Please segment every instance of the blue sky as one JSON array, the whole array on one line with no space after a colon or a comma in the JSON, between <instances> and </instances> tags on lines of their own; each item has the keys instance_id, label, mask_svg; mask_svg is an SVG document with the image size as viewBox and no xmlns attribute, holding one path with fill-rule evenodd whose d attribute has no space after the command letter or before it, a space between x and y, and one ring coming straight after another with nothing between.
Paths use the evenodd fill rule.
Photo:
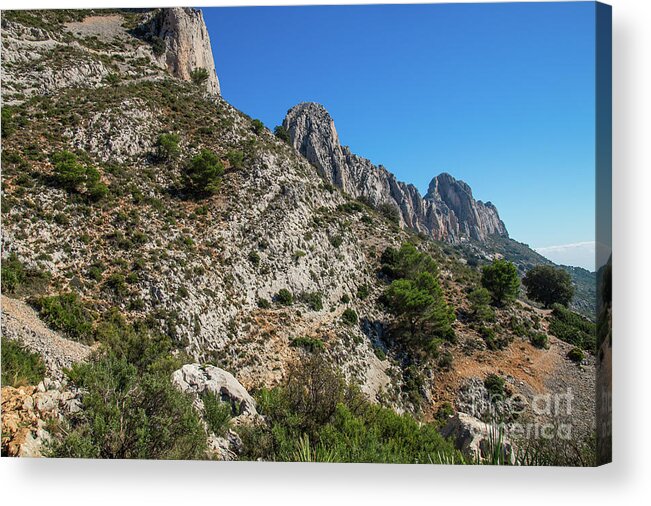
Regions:
<instances>
[{"instance_id":1,"label":"blue sky","mask_svg":"<svg viewBox=\"0 0 651 506\"><path fill-rule=\"evenodd\" d=\"M352 151L387 167L401 179L416 185L424 194L432 177L444 171L470 184L477 199L493 201L513 238L538 248L594 241L594 106L595 102L594 79L595 8L592 2L555 3L453 4L423 5L224 8L203 8L224 96L233 105L271 127L281 122L289 108L302 101L321 102L333 116L342 143L350 146Z\"/></svg>"}]
</instances>

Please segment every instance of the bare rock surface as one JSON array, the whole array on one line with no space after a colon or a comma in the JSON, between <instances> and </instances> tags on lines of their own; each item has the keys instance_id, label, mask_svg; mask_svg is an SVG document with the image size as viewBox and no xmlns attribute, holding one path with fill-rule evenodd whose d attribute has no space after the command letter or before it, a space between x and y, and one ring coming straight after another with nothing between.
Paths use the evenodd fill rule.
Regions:
<instances>
[{"instance_id":1,"label":"bare rock surface","mask_svg":"<svg viewBox=\"0 0 651 506\"><path fill-rule=\"evenodd\" d=\"M456 448L472 461L475 461L487 458L491 451L491 446L499 442L502 446L502 450L506 456L512 454L512 444L507 440L503 439L499 440L496 427L486 423L466 413L459 412L450 418L444 427L442 428L441 433L444 437L452 439Z\"/></svg>"},{"instance_id":2,"label":"bare rock surface","mask_svg":"<svg viewBox=\"0 0 651 506\"><path fill-rule=\"evenodd\" d=\"M2 456L40 457L47 443L52 439L47 429L47 424L49 420L62 418L65 414L77 412L82 408L79 393L68 389L58 381L52 381L47 378L37 386L6 387L2 388Z\"/></svg>"},{"instance_id":3,"label":"bare rock surface","mask_svg":"<svg viewBox=\"0 0 651 506\"><path fill-rule=\"evenodd\" d=\"M170 73L174 76L183 80L189 81L193 70L204 69L208 72L206 87L209 93L216 95L220 94L220 86L215 67L209 35L201 11L184 7L162 9L159 14L154 20L154 29L165 43L167 48L163 57Z\"/></svg>"},{"instance_id":4,"label":"bare rock surface","mask_svg":"<svg viewBox=\"0 0 651 506\"><path fill-rule=\"evenodd\" d=\"M184 392L197 395L206 392L211 392L223 400L231 403L237 408L239 413L253 415L257 414L254 400L247 391L232 374L217 367L209 365L193 364L187 364L172 374L172 383Z\"/></svg>"}]
</instances>

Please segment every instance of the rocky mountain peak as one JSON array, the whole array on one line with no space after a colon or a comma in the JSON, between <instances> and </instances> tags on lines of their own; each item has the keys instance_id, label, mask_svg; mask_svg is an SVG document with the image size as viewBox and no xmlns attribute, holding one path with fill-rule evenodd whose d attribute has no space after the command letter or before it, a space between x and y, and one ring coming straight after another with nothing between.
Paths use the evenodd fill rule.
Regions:
<instances>
[{"instance_id":1,"label":"rocky mountain peak","mask_svg":"<svg viewBox=\"0 0 651 506\"><path fill-rule=\"evenodd\" d=\"M333 119L323 105L312 102L305 102L297 105L289 110L283 124L288 131L294 147L306 157L317 169L323 178L346 191L350 190L346 173L344 172L345 160Z\"/></svg>"},{"instance_id":2,"label":"rocky mountain peak","mask_svg":"<svg viewBox=\"0 0 651 506\"><path fill-rule=\"evenodd\" d=\"M201 11L188 7L162 8L152 21L151 29L154 34L164 41L166 49L160 58L167 66L169 72L176 77L187 81L191 80L192 72L197 69L204 69L209 73L205 84L210 94L220 94L220 86L215 67L209 35Z\"/></svg>"},{"instance_id":3,"label":"rocky mountain peak","mask_svg":"<svg viewBox=\"0 0 651 506\"><path fill-rule=\"evenodd\" d=\"M355 197L362 198L378 208L395 210L401 225L432 236L436 239L456 242L467 239L484 240L491 235L509 236L505 226L500 219L496 208L490 203L485 204L474 199L469 185L444 172L432 179L427 193L423 199L415 186L397 180L394 174L381 165L375 165L368 160L353 154L346 146L341 146L333 119L322 104L308 102L298 104L289 110L283 124L289 133L292 144L318 171L325 180Z\"/></svg>"}]
</instances>

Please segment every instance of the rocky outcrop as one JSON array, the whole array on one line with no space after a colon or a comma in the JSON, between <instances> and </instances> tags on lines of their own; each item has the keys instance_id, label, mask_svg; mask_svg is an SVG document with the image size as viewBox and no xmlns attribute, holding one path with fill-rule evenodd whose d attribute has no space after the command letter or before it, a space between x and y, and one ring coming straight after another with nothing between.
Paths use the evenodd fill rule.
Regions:
<instances>
[{"instance_id":1,"label":"rocky outcrop","mask_svg":"<svg viewBox=\"0 0 651 506\"><path fill-rule=\"evenodd\" d=\"M484 459L490 458L493 454L495 445L500 443L504 461L512 461L514 454L514 450L512 444L507 440L500 436L498 428L492 425L487 424L472 416L464 413L459 412L448 420L446 424L441 430L441 434L446 438L451 438L456 448L464 454L464 456L472 462L478 462Z\"/></svg>"},{"instance_id":2,"label":"rocky outcrop","mask_svg":"<svg viewBox=\"0 0 651 506\"><path fill-rule=\"evenodd\" d=\"M52 438L46 427L49 420L56 419L62 419L64 415L77 412L81 409L81 400L78 392L71 391L57 381L52 381L47 378L36 386L6 387L2 388L2 456L41 457L45 444Z\"/></svg>"},{"instance_id":3,"label":"rocky outcrop","mask_svg":"<svg viewBox=\"0 0 651 506\"><path fill-rule=\"evenodd\" d=\"M161 57L172 75L183 80L190 81L193 70L204 69L209 73L206 83L208 92L217 96L220 92L220 86L216 71L208 32L201 11L185 7L161 9L157 16L153 19L151 31L163 40L166 48L164 53Z\"/></svg>"},{"instance_id":4,"label":"rocky outcrop","mask_svg":"<svg viewBox=\"0 0 651 506\"><path fill-rule=\"evenodd\" d=\"M430 184L429 190L423 199L415 186L400 181L384 167L374 165L367 159L357 156L340 143L333 119L322 105L314 103L301 103L289 110L283 124L289 133L293 146L316 167L321 176L350 195L364 199L377 208L390 206L398 210L400 225L431 235L434 239L455 242L466 239L484 240L491 235L508 236L506 228L500 219L496 208L489 202L476 201L469 186L445 173L435 177Z\"/></svg>"},{"instance_id":5,"label":"rocky outcrop","mask_svg":"<svg viewBox=\"0 0 651 506\"><path fill-rule=\"evenodd\" d=\"M197 395L208 391L219 397L223 401L231 403L238 413L242 415L257 415L254 399L249 394L246 390L233 375L215 366L196 364L187 364L172 374L172 383L180 390L186 393Z\"/></svg>"}]
</instances>

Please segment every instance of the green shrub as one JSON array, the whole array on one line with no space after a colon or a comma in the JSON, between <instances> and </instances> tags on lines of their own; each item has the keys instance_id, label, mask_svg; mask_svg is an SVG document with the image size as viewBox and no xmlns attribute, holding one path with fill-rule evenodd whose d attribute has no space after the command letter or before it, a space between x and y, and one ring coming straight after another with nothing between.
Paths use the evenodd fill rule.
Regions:
<instances>
[{"instance_id":1,"label":"green shrub","mask_svg":"<svg viewBox=\"0 0 651 506\"><path fill-rule=\"evenodd\" d=\"M452 445L441 437L435 425L419 423L409 415L399 415L390 409L383 408L364 399L358 391L346 385L339 374L333 371L320 354L312 354L307 360L291 369L286 384L271 390L264 390L257 396L259 412L269 421L267 426L262 425L242 431L244 451L240 458L249 460L355 462L416 463L439 462L443 459L453 459L458 456Z\"/></svg>"},{"instance_id":2,"label":"green shrub","mask_svg":"<svg viewBox=\"0 0 651 506\"><path fill-rule=\"evenodd\" d=\"M190 72L190 76L193 83L197 85L202 85L208 81L209 75L209 71L205 68L195 68Z\"/></svg>"},{"instance_id":3,"label":"green shrub","mask_svg":"<svg viewBox=\"0 0 651 506\"><path fill-rule=\"evenodd\" d=\"M357 292L357 298L361 300L364 300L369 296L370 292L368 285L362 285L358 287Z\"/></svg>"},{"instance_id":4,"label":"green shrub","mask_svg":"<svg viewBox=\"0 0 651 506\"><path fill-rule=\"evenodd\" d=\"M490 291L493 302L497 305L502 306L514 301L517 297L519 291L520 281L517 272L516 266L512 263L502 259L495 259L492 264L482 268L482 275L481 282L483 286Z\"/></svg>"},{"instance_id":5,"label":"green shrub","mask_svg":"<svg viewBox=\"0 0 651 506\"><path fill-rule=\"evenodd\" d=\"M274 297L275 302L281 305L286 306L290 306L294 303L294 298L292 294L289 290L282 288L284 289L280 289Z\"/></svg>"},{"instance_id":6,"label":"green shrub","mask_svg":"<svg viewBox=\"0 0 651 506\"><path fill-rule=\"evenodd\" d=\"M9 137L15 130L16 126L13 115L13 108L3 105L1 109L1 137L4 139Z\"/></svg>"},{"instance_id":7,"label":"green shrub","mask_svg":"<svg viewBox=\"0 0 651 506\"><path fill-rule=\"evenodd\" d=\"M116 295L121 297L127 295L128 291L126 283L126 279L124 275L120 273L113 273L108 277L104 283L104 287L108 290L112 292Z\"/></svg>"},{"instance_id":8,"label":"green shrub","mask_svg":"<svg viewBox=\"0 0 651 506\"><path fill-rule=\"evenodd\" d=\"M274 134L277 138L286 143L291 145L291 138L288 131L287 130L284 126L280 125L279 125L274 128Z\"/></svg>"},{"instance_id":9,"label":"green shrub","mask_svg":"<svg viewBox=\"0 0 651 506\"><path fill-rule=\"evenodd\" d=\"M81 193L86 195L92 200L98 200L104 197L108 194L108 188L105 184L101 182L101 176L98 170L92 167L86 166L78 162L76 155L68 151L62 151L53 154L51 158L54 167L53 176L55 182L62 187L69 191Z\"/></svg>"},{"instance_id":10,"label":"green shrub","mask_svg":"<svg viewBox=\"0 0 651 506\"><path fill-rule=\"evenodd\" d=\"M257 135L261 134L264 130L264 126L263 122L258 119L253 119L251 123L251 130Z\"/></svg>"},{"instance_id":11,"label":"green shrub","mask_svg":"<svg viewBox=\"0 0 651 506\"><path fill-rule=\"evenodd\" d=\"M479 330L480 334L484 340L488 349L494 351L501 350L507 347L510 342L507 336L502 332L499 336L494 328L485 326L481 326Z\"/></svg>"},{"instance_id":12,"label":"green shrub","mask_svg":"<svg viewBox=\"0 0 651 506\"><path fill-rule=\"evenodd\" d=\"M343 304L348 304L350 301L350 297L348 294L344 293L341 297L340 302Z\"/></svg>"},{"instance_id":13,"label":"green shrub","mask_svg":"<svg viewBox=\"0 0 651 506\"><path fill-rule=\"evenodd\" d=\"M582 316L570 310L559 304L554 303L549 326L549 332L564 341L586 350L596 351L596 325Z\"/></svg>"},{"instance_id":14,"label":"green shrub","mask_svg":"<svg viewBox=\"0 0 651 506\"><path fill-rule=\"evenodd\" d=\"M90 313L85 307L77 295L71 292L52 296L42 297L32 300L32 303L38 311L41 318L51 327L56 330L60 330L70 338L83 343L90 344L94 341L93 328L93 320Z\"/></svg>"},{"instance_id":15,"label":"green shrub","mask_svg":"<svg viewBox=\"0 0 651 506\"><path fill-rule=\"evenodd\" d=\"M251 263L252 265L257 266L260 264L260 256L258 252L254 250L251 250L248 255L248 259Z\"/></svg>"},{"instance_id":16,"label":"green shrub","mask_svg":"<svg viewBox=\"0 0 651 506\"><path fill-rule=\"evenodd\" d=\"M68 417L61 432L56 434L49 456L77 458L162 459L194 459L203 457L206 447L206 435L190 398L176 389L171 383L168 373L140 371L125 359L110 354L102 356L87 364L75 364L69 374L71 381L84 392L81 411Z\"/></svg>"},{"instance_id":17,"label":"green shrub","mask_svg":"<svg viewBox=\"0 0 651 506\"><path fill-rule=\"evenodd\" d=\"M164 133L159 135L156 145L157 151L157 158L162 161L168 161L177 159L181 153L180 144L180 138L178 134L172 133Z\"/></svg>"},{"instance_id":18,"label":"green shrub","mask_svg":"<svg viewBox=\"0 0 651 506\"><path fill-rule=\"evenodd\" d=\"M490 307L491 297L491 293L485 288L482 287L474 289L468 296L468 300L470 305L470 312L474 321L478 322L495 321L495 311Z\"/></svg>"},{"instance_id":19,"label":"green shrub","mask_svg":"<svg viewBox=\"0 0 651 506\"><path fill-rule=\"evenodd\" d=\"M358 316L356 312L351 308L346 308L343 312L341 318L342 322L349 326L356 325L358 322Z\"/></svg>"},{"instance_id":20,"label":"green shrub","mask_svg":"<svg viewBox=\"0 0 651 506\"><path fill-rule=\"evenodd\" d=\"M293 260L297 263L299 259L305 256L306 256L306 252L302 250L296 250L293 254Z\"/></svg>"},{"instance_id":21,"label":"green shrub","mask_svg":"<svg viewBox=\"0 0 651 506\"><path fill-rule=\"evenodd\" d=\"M386 354L382 347L376 345L374 346L373 347L373 351L377 358L382 361L386 360Z\"/></svg>"},{"instance_id":22,"label":"green shrub","mask_svg":"<svg viewBox=\"0 0 651 506\"><path fill-rule=\"evenodd\" d=\"M583 351L579 348L578 347L574 347L569 351L567 355L569 359L576 363L580 363L585 359L585 355Z\"/></svg>"},{"instance_id":23,"label":"green shrub","mask_svg":"<svg viewBox=\"0 0 651 506\"><path fill-rule=\"evenodd\" d=\"M15 253L11 253L7 259L2 260L1 267L1 285L2 293L7 294L13 294L21 292L30 292L38 289L42 289L49 280L49 276L43 272L25 267L18 257Z\"/></svg>"},{"instance_id":24,"label":"green shrub","mask_svg":"<svg viewBox=\"0 0 651 506\"><path fill-rule=\"evenodd\" d=\"M513 333L520 337L526 336L527 331L525 325L521 319L514 315L509 319L509 327Z\"/></svg>"},{"instance_id":25,"label":"green shrub","mask_svg":"<svg viewBox=\"0 0 651 506\"><path fill-rule=\"evenodd\" d=\"M530 340L531 344L537 348L544 349L549 348L548 336L544 333L540 332L533 332L530 336Z\"/></svg>"},{"instance_id":26,"label":"green shrub","mask_svg":"<svg viewBox=\"0 0 651 506\"><path fill-rule=\"evenodd\" d=\"M450 417L454 416L454 408L450 402L445 401L440 405L435 414L435 418L440 421L447 421Z\"/></svg>"},{"instance_id":27,"label":"green shrub","mask_svg":"<svg viewBox=\"0 0 651 506\"><path fill-rule=\"evenodd\" d=\"M204 406L204 417L210 431L218 436L224 436L228 430L233 413L233 408L231 404L223 401L213 393L205 390L200 396Z\"/></svg>"},{"instance_id":28,"label":"green shrub","mask_svg":"<svg viewBox=\"0 0 651 506\"><path fill-rule=\"evenodd\" d=\"M234 169L240 169L243 167L244 155L242 151L236 150L231 150L226 153L226 158L229 163L229 166Z\"/></svg>"},{"instance_id":29,"label":"green shrub","mask_svg":"<svg viewBox=\"0 0 651 506\"><path fill-rule=\"evenodd\" d=\"M166 46L165 42L160 36L152 35L148 41L150 43L153 53L158 57L163 55L166 51Z\"/></svg>"},{"instance_id":30,"label":"green shrub","mask_svg":"<svg viewBox=\"0 0 651 506\"><path fill-rule=\"evenodd\" d=\"M352 214L360 212L364 210L364 205L357 201L351 201L345 203L338 206L338 210L345 213Z\"/></svg>"},{"instance_id":31,"label":"green shrub","mask_svg":"<svg viewBox=\"0 0 651 506\"><path fill-rule=\"evenodd\" d=\"M297 337L292 339L290 343L291 347L299 347L307 349L311 352L318 351L324 349L324 344L322 340L318 338L306 337Z\"/></svg>"},{"instance_id":32,"label":"green shrub","mask_svg":"<svg viewBox=\"0 0 651 506\"><path fill-rule=\"evenodd\" d=\"M3 387L8 386L16 387L28 385L37 385L45 376L46 369L43 361L40 355L29 351L22 345L14 340L10 340L2 336L1 343L1 383Z\"/></svg>"},{"instance_id":33,"label":"green shrub","mask_svg":"<svg viewBox=\"0 0 651 506\"><path fill-rule=\"evenodd\" d=\"M400 218L401 214L399 209L394 205L384 203L386 204L380 204L377 208L378 212L383 216L390 222L394 224L398 224L400 222Z\"/></svg>"},{"instance_id":34,"label":"green shrub","mask_svg":"<svg viewBox=\"0 0 651 506\"><path fill-rule=\"evenodd\" d=\"M258 307L262 309L267 309L271 308L271 304L270 301L264 298L259 298L257 302Z\"/></svg>"},{"instance_id":35,"label":"green shrub","mask_svg":"<svg viewBox=\"0 0 651 506\"><path fill-rule=\"evenodd\" d=\"M445 349L440 355L438 361L438 368L448 371L452 369L453 361L453 356L451 352Z\"/></svg>"},{"instance_id":36,"label":"green shrub","mask_svg":"<svg viewBox=\"0 0 651 506\"><path fill-rule=\"evenodd\" d=\"M547 265L538 265L529 270L524 277L522 281L527 290L527 296L533 300L540 302L546 307L551 307L551 305L557 303L567 307L571 301L574 294L574 287L569 273L563 269Z\"/></svg>"},{"instance_id":37,"label":"green shrub","mask_svg":"<svg viewBox=\"0 0 651 506\"><path fill-rule=\"evenodd\" d=\"M127 323L124 317L117 309L113 308L105 313L97 324L95 334L96 338L102 345L103 349L108 350L116 357L127 361L142 371L152 371L160 369L160 365L169 362L170 354L173 348L172 341L173 333L170 328L174 318L173 313L159 313L150 315L151 320L139 321L133 324ZM182 364L178 363L165 370L169 375L175 369L179 368Z\"/></svg>"},{"instance_id":38,"label":"green shrub","mask_svg":"<svg viewBox=\"0 0 651 506\"><path fill-rule=\"evenodd\" d=\"M505 393L505 380L497 374L491 373L486 377L484 381L484 385L488 392L492 400L497 400L495 399L503 400Z\"/></svg>"},{"instance_id":39,"label":"green shrub","mask_svg":"<svg viewBox=\"0 0 651 506\"><path fill-rule=\"evenodd\" d=\"M343 237L340 235L334 235L336 236L331 236L330 235L329 240L331 244L334 248L339 248L343 243Z\"/></svg>"},{"instance_id":40,"label":"green shrub","mask_svg":"<svg viewBox=\"0 0 651 506\"><path fill-rule=\"evenodd\" d=\"M302 302L306 304L312 311L321 311L323 308L323 299L322 301L323 296L321 292L306 292L301 294L300 298Z\"/></svg>"},{"instance_id":41,"label":"green shrub","mask_svg":"<svg viewBox=\"0 0 651 506\"><path fill-rule=\"evenodd\" d=\"M203 149L186 164L184 172L185 185L187 190L194 194L199 195L211 194L216 193L219 189L222 177L225 169L224 166L215 153L207 149Z\"/></svg>"}]
</instances>

